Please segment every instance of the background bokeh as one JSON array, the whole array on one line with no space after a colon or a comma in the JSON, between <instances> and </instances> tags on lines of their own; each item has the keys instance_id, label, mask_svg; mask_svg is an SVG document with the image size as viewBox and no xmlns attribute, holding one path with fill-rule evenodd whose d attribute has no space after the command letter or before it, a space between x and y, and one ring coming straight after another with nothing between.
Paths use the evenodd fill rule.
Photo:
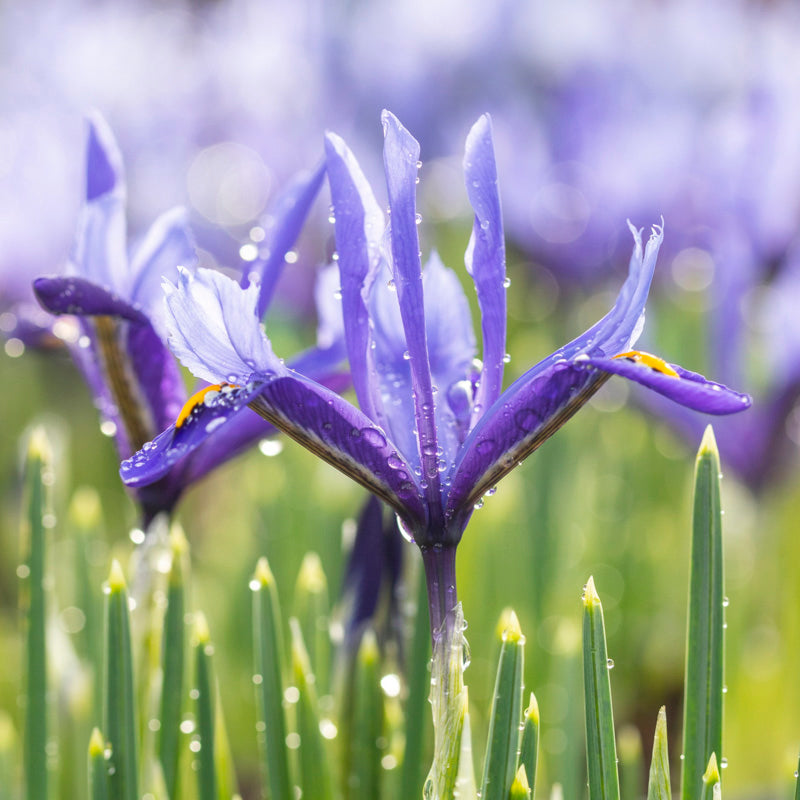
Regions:
<instances>
[{"instance_id":1,"label":"background bokeh","mask_svg":"<svg viewBox=\"0 0 800 800\"><path fill-rule=\"evenodd\" d=\"M744 415L714 423L723 457L727 584L726 796L787 796L798 749L800 626L797 445L800 440L800 347L798 230L800 203L800 19L790 3L588 2L295 2L34 2L0 4L0 329L5 337L0 362L0 649L7 664L20 663L17 605L20 436L34 422L45 421L57 442L56 513L60 521L75 487L94 486L102 497L107 550L127 554L136 513L118 481L115 448L100 432L90 396L56 335L34 335L53 321L36 308L29 288L33 276L62 271L70 250L81 194L86 110L100 109L118 136L128 172L130 229L134 241L157 214L176 204L188 205L204 264L236 270L252 256L249 234L291 175L318 162L326 128L343 135L380 188L381 107L392 109L422 143L421 200L423 250L437 246L446 264L460 271L471 224L460 168L464 136L479 113L492 113L509 250L509 380L605 313L625 272L631 243L625 219L644 227L665 217L665 239L642 346L754 395L754 407ZM648 742L659 706L666 702L672 731L679 729L693 452L708 419L678 413L613 380L579 416L510 477L474 516L460 549L459 578L473 657L468 673L479 759L492 680L492 632L503 607L514 606L528 638L526 685L537 692L542 713L545 779L575 787L583 748L577 652L581 586L592 573L605 605L617 722L637 725ZM365 498L349 481L288 442L276 456L255 451L222 468L186 497L178 513L193 547L193 600L206 611L217 646L223 703L243 782L255 769L250 653L240 643L250 627L248 580L258 555L268 555L282 593L289 597L302 556L310 548L321 554L334 598L339 594L349 529ZM279 353L313 342L312 274L330 256L332 231L323 197L306 229L297 260L283 277L269 332ZM0 706L14 710L20 677L14 668L0 672ZM98 552L98 582L105 573L108 552ZM58 546L69 548L66 528L56 525Z\"/></svg>"}]
</instances>

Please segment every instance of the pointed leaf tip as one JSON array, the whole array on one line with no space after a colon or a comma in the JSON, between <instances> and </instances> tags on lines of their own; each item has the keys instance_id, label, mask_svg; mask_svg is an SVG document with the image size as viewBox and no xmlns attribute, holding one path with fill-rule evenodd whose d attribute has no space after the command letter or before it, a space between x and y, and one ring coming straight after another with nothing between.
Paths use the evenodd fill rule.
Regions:
<instances>
[{"instance_id":1,"label":"pointed leaf tip","mask_svg":"<svg viewBox=\"0 0 800 800\"><path fill-rule=\"evenodd\" d=\"M703 776L703 781L706 786L712 785L720 782L720 774L717 761L716 754L712 752L707 768Z\"/></svg>"},{"instance_id":2,"label":"pointed leaf tip","mask_svg":"<svg viewBox=\"0 0 800 800\"><path fill-rule=\"evenodd\" d=\"M717 445L712 425L710 423L705 429L699 450L698 455L699 456L709 453L717 457L718 459L719 455Z\"/></svg>"},{"instance_id":3,"label":"pointed leaf tip","mask_svg":"<svg viewBox=\"0 0 800 800\"><path fill-rule=\"evenodd\" d=\"M260 557L257 563L254 575L254 581L261 585L257 588L265 588L274 584L275 580L272 572L271 571L266 557Z\"/></svg>"},{"instance_id":4,"label":"pointed leaf tip","mask_svg":"<svg viewBox=\"0 0 800 800\"><path fill-rule=\"evenodd\" d=\"M309 552L305 556L301 565L297 581L297 588L310 594L318 594L327 591L327 582L320 558L316 552Z\"/></svg>"},{"instance_id":5,"label":"pointed leaf tip","mask_svg":"<svg viewBox=\"0 0 800 800\"><path fill-rule=\"evenodd\" d=\"M32 460L34 459L44 463L52 461L52 450L49 438L43 426L37 426L31 432L28 444L28 457Z\"/></svg>"},{"instance_id":6,"label":"pointed leaf tip","mask_svg":"<svg viewBox=\"0 0 800 800\"><path fill-rule=\"evenodd\" d=\"M79 529L85 531L95 528L99 525L102 517L101 501L97 491L90 487L81 487L74 492L69 507L68 516L72 524Z\"/></svg>"},{"instance_id":7,"label":"pointed leaf tip","mask_svg":"<svg viewBox=\"0 0 800 800\"><path fill-rule=\"evenodd\" d=\"M101 732L96 726L92 731L90 738L88 750L89 756L91 758L95 758L103 755L105 748L105 742Z\"/></svg>"},{"instance_id":8,"label":"pointed leaf tip","mask_svg":"<svg viewBox=\"0 0 800 800\"><path fill-rule=\"evenodd\" d=\"M113 558L108 579L108 584L109 590L113 593L118 593L126 590L127 586L123 570L118 560Z\"/></svg>"},{"instance_id":9,"label":"pointed leaf tip","mask_svg":"<svg viewBox=\"0 0 800 800\"><path fill-rule=\"evenodd\" d=\"M582 599L584 606L588 609L595 606L600 606L601 602L594 583L593 576L590 576L583 590Z\"/></svg>"},{"instance_id":10,"label":"pointed leaf tip","mask_svg":"<svg viewBox=\"0 0 800 800\"><path fill-rule=\"evenodd\" d=\"M503 632L502 637L505 641L512 643L517 643L521 641L523 636L517 614L511 609L507 620L507 624Z\"/></svg>"},{"instance_id":11,"label":"pointed leaf tip","mask_svg":"<svg viewBox=\"0 0 800 800\"><path fill-rule=\"evenodd\" d=\"M528 706L525 711L524 714L526 720L531 720L534 724L538 725L540 721L540 714L537 700L533 692L531 692Z\"/></svg>"},{"instance_id":12,"label":"pointed leaf tip","mask_svg":"<svg viewBox=\"0 0 800 800\"><path fill-rule=\"evenodd\" d=\"M170 546L173 559L178 559L183 557L187 554L189 547L188 541L182 528L178 523L173 523L170 532Z\"/></svg>"},{"instance_id":13,"label":"pointed leaf tip","mask_svg":"<svg viewBox=\"0 0 800 800\"><path fill-rule=\"evenodd\" d=\"M531 797L529 784L525 767L521 765L516 773L509 792L509 800L524 800Z\"/></svg>"},{"instance_id":14,"label":"pointed leaf tip","mask_svg":"<svg viewBox=\"0 0 800 800\"><path fill-rule=\"evenodd\" d=\"M205 645L209 643L210 639L210 632L207 620L205 616L202 612L199 611L194 614L194 623L193 634L196 645Z\"/></svg>"},{"instance_id":15,"label":"pointed leaf tip","mask_svg":"<svg viewBox=\"0 0 800 800\"><path fill-rule=\"evenodd\" d=\"M379 660L379 650L376 635L372 629L367 629L364 633L362 637L358 652L358 659L361 665L365 665L376 664Z\"/></svg>"}]
</instances>

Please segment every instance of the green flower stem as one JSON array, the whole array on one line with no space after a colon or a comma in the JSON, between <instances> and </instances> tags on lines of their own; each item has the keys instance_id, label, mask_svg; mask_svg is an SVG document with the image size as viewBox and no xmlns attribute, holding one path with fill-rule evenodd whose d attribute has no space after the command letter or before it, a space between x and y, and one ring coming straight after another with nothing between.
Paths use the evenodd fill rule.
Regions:
<instances>
[{"instance_id":1,"label":"green flower stem","mask_svg":"<svg viewBox=\"0 0 800 800\"><path fill-rule=\"evenodd\" d=\"M105 726L111 751L109 759L110 795L115 800L139 800L138 782L137 728L135 716L133 665L131 646L128 592L120 564L114 559L106 589L106 623Z\"/></svg>"},{"instance_id":2,"label":"green flower stem","mask_svg":"<svg viewBox=\"0 0 800 800\"><path fill-rule=\"evenodd\" d=\"M199 800L218 800L218 781L215 760L215 700L213 686L211 658L213 651L210 641L209 629L203 614L198 612L195 616L194 639L195 685L197 729L199 741L198 764L197 775Z\"/></svg>"},{"instance_id":3,"label":"green flower stem","mask_svg":"<svg viewBox=\"0 0 800 800\"><path fill-rule=\"evenodd\" d=\"M531 791L531 797L535 797L535 787L538 759L540 720L538 704L535 696L531 692L529 703L523 714L523 726L519 758L519 766L525 768L525 775Z\"/></svg>"},{"instance_id":4,"label":"green flower stem","mask_svg":"<svg viewBox=\"0 0 800 800\"><path fill-rule=\"evenodd\" d=\"M585 709L587 756L590 800L619 800L619 785L608 662L602 606L591 576L584 589L583 648Z\"/></svg>"},{"instance_id":5,"label":"green flower stem","mask_svg":"<svg viewBox=\"0 0 800 800\"><path fill-rule=\"evenodd\" d=\"M88 750L89 800L109 800L109 779L105 754L105 743L99 728L94 728L91 735Z\"/></svg>"},{"instance_id":6,"label":"green flower stem","mask_svg":"<svg viewBox=\"0 0 800 800\"><path fill-rule=\"evenodd\" d=\"M170 798L177 797L180 747L180 727L184 695L185 643L185 563L188 557L188 544L181 530L175 525L170 534L172 560L168 579L167 600L162 643L162 678L158 746L158 757L161 764L166 789Z\"/></svg>"},{"instance_id":7,"label":"green flower stem","mask_svg":"<svg viewBox=\"0 0 800 800\"><path fill-rule=\"evenodd\" d=\"M685 679L683 734L684 761L682 765L681 800L694 800L700 795L703 771L712 753L721 753L722 744L723 666L723 563L719 475L720 471L719 456L711 426L706 429L696 460L693 523Z\"/></svg>"},{"instance_id":8,"label":"green flower stem","mask_svg":"<svg viewBox=\"0 0 800 800\"><path fill-rule=\"evenodd\" d=\"M522 681L524 654L524 638L516 615L512 610L508 620L508 627L502 631L499 658L488 734L481 795L484 800L507 800L517 769L522 701Z\"/></svg>"},{"instance_id":9,"label":"green flower stem","mask_svg":"<svg viewBox=\"0 0 800 800\"><path fill-rule=\"evenodd\" d=\"M266 559L262 558L258 562L254 577L250 584L253 594L254 646L258 721L266 781L266 797L275 800L291 796L291 786L286 746L286 723L283 705L284 689L282 676L283 648L280 611L276 583Z\"/></svg>"},{"instance_id":10,"label":"green flower stem","mask_svg":"<svg viewBox=\"0 0 800 800\"><path fill-rule=\"evenodd\" d=\"M662 706L658 714L654 738L649 777L647 800L671 800L671 792L666 715L665 707Z\"/></svg>"},{"instance_id":11,"label":"green flower stem","mask_svg":"<svg viewBox=\"0 0 800 800\"><path fill-rule=\"evenodd\" d=\"M46 543L44 517L47 512L46 484L52 476L52 460L49 443L43 429L37 428L31 436L28 449L26 478L28 499L26 568L27 572L27 592L23 586L22 603L27 612L26 689L24 753L26 800L47 800L49 779L46 750L48 733L47 714L47 655L46 640L45 551Z\"/></svg>"}]
</instances>

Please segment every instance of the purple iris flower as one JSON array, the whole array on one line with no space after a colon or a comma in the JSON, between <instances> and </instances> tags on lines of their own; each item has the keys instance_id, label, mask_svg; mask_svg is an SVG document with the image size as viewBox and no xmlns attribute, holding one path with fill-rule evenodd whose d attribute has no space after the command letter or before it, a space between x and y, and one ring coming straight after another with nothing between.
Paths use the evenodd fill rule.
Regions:
<instances>
[{"instance_id":1,"label":"purple iris flower","mask_svg":"<svg viewBox=\"0 0 800 800\"><path fill-rule=\"evenodd\" d=\"M103 420L102 431L114 436L121 459L128 458L176 420L188 400L179 367L166 345L161 284L163 276L176 275L178 266L195 267L196 254L185 211L177 207L158 217L131 258L126 252L125 186L122 158L110 129L98 114L89 119L87 150L85 200L80 213L77 236L65 276L37 278L33 288L42 307L55 314L73 315L79 321L80 335L72 345L72 353L90 387ZM261 417L248 411L202 441L202 445L184 453L173 447L169 467L156 483L135 489L146 525L160 511L169 511L187 486L273 430ZM256 297L260 315L266 310L275 282L285 263L284 255L291 246L325 177L322 166L309 177L295 183L280 200L270 238L271 250L249 267L260 278L248 290ZM313 349L299 358L295 365L324 379L345 356L341 345L332 334L324 348ZM210 435L214 425L222 427L222 420L208 424ZM198 394L209 397L208 386Z\"/></svg>"},{"instance_id":2,"label":"purple iris flower","mask_svg":"<svg viewBox=\"0 0 800 800\"><path fill-rule=\"evenodd\" d=\"M389 225L350 149L335 133L326 136L327 169L335 226L345 341L358 407L288 366L276 355L259 321L256 293L215 272L182 270L176 285L167 285L168 326L172 350L193 373L206 381L227 383L227 394L211 407L201 407L188 423L201 438L222 414L235 415L248 404L276 427L372 491L396 511L402 531L421 548L428 580L432 630L437 631L456 605L455 550L476 504L498 481L557 430L613 373L624 376L692 409L714 414L732 413L749 407L750 398L653 356L631 350L643 326L643 312L663 232L656 226L644 247L640 232L632 228L634 247L627 278L611 311L582 335L535 365L503 392L506 328L505 248L490 118L481 117L467 136L464 170L467 193L475 219L464 262L476 288L482 318L483 362L474 362L476 346L468 303L458 279L433 253L422 270L417 230L416 187L420 145L390 112L384 112L384 165L389 201ZM159 476L169 452L153 446L123 465L123 479L135 485Z\"/></svg>"}]
</instances>

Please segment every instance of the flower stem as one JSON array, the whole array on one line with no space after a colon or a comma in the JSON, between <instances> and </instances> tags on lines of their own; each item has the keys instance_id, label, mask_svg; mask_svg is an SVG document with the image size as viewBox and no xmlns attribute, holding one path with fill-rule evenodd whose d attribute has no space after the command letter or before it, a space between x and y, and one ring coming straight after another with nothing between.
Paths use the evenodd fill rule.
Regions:
<instances>
[{"instance_id":1,"label":"flower stem","mask_svg":"<svg viewBox=\"0 0 800 800\"><path fill-rule=\"evenodd\" d=\"M458 603L455 567L456 546L439 544L421 548L426 577L432 642L435 651L437 640L446 634L449 640L452 636L452 631L448 629L452 625L453 617L451 613Z\"/></svg>"}]
</instances>

